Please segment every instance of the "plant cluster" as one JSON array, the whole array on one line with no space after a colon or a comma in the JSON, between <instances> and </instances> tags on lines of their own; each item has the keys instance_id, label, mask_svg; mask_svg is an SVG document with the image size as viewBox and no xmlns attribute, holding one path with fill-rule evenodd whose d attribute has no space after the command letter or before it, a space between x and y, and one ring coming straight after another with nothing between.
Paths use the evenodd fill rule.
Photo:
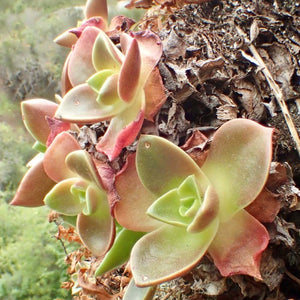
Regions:
<instances>
[{"instance_id":1,"label":"plant cluster","mask_svg":"<svg viewBox=\"0 0 300 300\"><path fill-rule=\"evenodd\" d=\"M31 207L45 205L55 211L67 222L75 227L84 245L96 256L102 258L94 276L99 276L129 261L133 279L123 299L144 299L153 293L154 286L185 274L198 264L203 256L208 253L223 276L246 274L261 280L259 268L261 255L269 243L269 236L265 227L245 209L262 191L268 176L272 153L272 130L247 119L235 119L227 122L215 132L205 162L194 161L184 150L162 137L155 135L139 135L145 120L152 121L166 99L161 77L156 66L162 55L162 44L158 36L150 30L140 31L129 30L135 22L128 18L117 15L108 25L106 1L88 0L85 7L85 18L77 27L67 31L56 39L57 43L71 48L62 72L62 95L57 97L57 103L42 99L24 100L21 105L24 124L36 141L34 148L40 152L31 162L11 204ZM84 150L76 138L83 128L100 122L107 125L106 132L95 142L95 152ZM110 163L120 155L121 151L137 140L136 152L128 154L126 163L117 174ZM95 153L102 153L106 156L106 160L99 159Z\"/></svg>"}]
</instances>

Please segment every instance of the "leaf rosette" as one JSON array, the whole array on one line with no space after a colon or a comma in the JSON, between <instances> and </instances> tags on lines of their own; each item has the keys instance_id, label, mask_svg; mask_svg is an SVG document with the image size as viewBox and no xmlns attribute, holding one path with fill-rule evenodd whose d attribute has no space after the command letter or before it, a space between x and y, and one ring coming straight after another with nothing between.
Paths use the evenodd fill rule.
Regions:
<instances>
[{"instance_id":1,"label":"leaf rosette","mask_svg":"<svg viewBox=\"0 0 300 300\"><path fill-rule=\"evenodd\" d=\"M122 148L132 143L136 137L143 123L145 117L151 119L165 99L164 90L159 72L153 71L162 53L162 44L158 37L149 30L130 34L122 33L120 37L122 53L113 43L104 31L94 26L87 26L83 30L70 55L67 60L64 72L66 78L64 82L72 87L66 94L55 115L57 119L79 124L89 124L102 121L110 121L108 129L97 145L97 150L106 154L112 160L118 156Z\"/></svg>"},{"instance_id":2,"label":"leaf rosette","mask_svg":"<svg viewBox=\"0 0 300 300\"><path fill-rule=\"evenodd\" d=\"M206 160L201 168L181 149L165 139L155 136L144 135L140 138L135 159L130 158L126 168L116 177L116 186L122 200L115 206L115 217L122 226L134 231L149 231L133 247L130 260L133 275L137 286L151 286L181 276L197 265L205 253L209 253L222 275L246 274L260 279L259 265L262 251L267 247L269 238L268 233L264 226L244 209L248 205L255 199L264 187L268 175L272 154L272 130L249 120L237 119L224 123L215 134ZM130 177L131 182L130 186L124 184Z\"/></svg>"},{"instance_id":3,"label":"leaf rosette","mask_svg":"<svg viewBox=\"0 0 300 300\"><path fill-rule=\"evenodd\" d=\"M90 155L84 150L82 150L76 140L69 134L65 132L57 136L45 154L43 164L46 174L56 183L52 189L48 192L44 199L46 205L63 216L67 216L69 221L72 219L82 241L85 245L94 255L99 256L104 254L110 247L113 241L115 233L114 222L111 213L111 209L108 197L109 188L102 180L99 174L99 170L104 177L111 170L105 165L100 165L96 166ZM65 148L73 143L72 152Z\"/></svg>"}]
</instances>

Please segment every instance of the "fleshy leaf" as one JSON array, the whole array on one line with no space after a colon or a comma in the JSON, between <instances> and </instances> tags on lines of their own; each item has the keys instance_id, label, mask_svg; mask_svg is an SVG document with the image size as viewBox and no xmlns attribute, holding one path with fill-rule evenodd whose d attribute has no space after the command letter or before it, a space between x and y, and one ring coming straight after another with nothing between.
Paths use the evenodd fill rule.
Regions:
<instances>
[{"instance_id":1,"label":"fleshy leaf","mask_svg":"<svg viewBox=\"0 0 300 300\"><path fill-rule=\"evenodd\" d=\"M155 229L162 224L162 223L155 220L147 215L145 214L148 208L152 203L157 198L142 185L138 177L135 164L135 154L130 154L127 158L126 164L121 171L116 176L115 183L116 189L121 199L115 206L114 215L119 224L126 228L136 231L142 231L147 232ZM134 190L134 193L130 192Z\"/></svg>"},{"instance_id":2,"label":"fleshy leaf","mask_svg":"<svg viewBox=\"0 0 300 300\"><path fill-rule=\"evenodd\" d=\"M79 85L69 91L65 96L63 101L60 105L56 113L55 117L61 120L83 124L95 123L101 121L106 120L114 116L116 107L113 105L103 105L99 104L96 100L99 95L86 83Z\"/></svg>"},{"instance_id":3,"label":"fleshy leaf","mask_svg":"<svg viewBox=\"0 0 300 300\"><path fill-rule=\"evenodd\" d=\"M116 115L121 112L127 107L128 107L128 104L121 100L119 96L117 91L118 79L118 74L113 74L106 80L99 91L97 101L102 108L103 106L103 110L111 110L111 115Z\"/></svg>"},{"instance_id":4,"label":"fleshy leaf","mask_svg":"<svg viewBox=\"0 0 300 300\"><path fill-rule=\"evenodd\" d=\"M222 125L215 135L207 158L202 168L203 171L214 187L219 197L220 203L220 211L219 215L222 221L228 220L239 210L245 207L255 199L263 188L267 178L272 155L272 134L273 130L262 126L253 121L245 119L235 119Z\"/></svg>"},{"instance_id":5,"label":"fleshy leaf","mask_svg":"<svg viewBox=\"0 0 300 300\"><path fill-rule=\"evenodd\" d=\"M200 208L197 212L192 223L188 226L187 231L192 233L201 231L202 230L215 218L217 217L219 210L219 200L218 196L216 192L212 186L209 186L206 191L204 197L203 201Z\"/></svg>"},{"instance_id":6,"label":"fleshy leaf","mask_svg":"<svg viewBox=\"0 0 300 300\"><path fill-rule=\"evenodd\" d=\"M134 100L132 105L123 111L112 119L106 132L104 136L100 140L96 147L97 151L104 153L108 156L109 160L112 160L118 156L123 148L129 145L134 141L142 126L144 119L144 94L142 91L141 94L136 96L140 99L136 101Z\"/></svg>"},{"instance_id":7,"label":"fleshy leaf","mask_svg":"<svg viewBox=\"0 0 300 300\"><path fill-rule=\"evenodd\" d=\"M52 190L47 194L44 200L45 204L50 208L54 210L59 213L70 216L75 216L81 212L85 205L85 190L87 187L87 183L81 181L77 178L70 178L60 182L54 186Z\"/></svg>"},{"instance_id":8,"label":"fleshy leaf","mask_svg":"<svg viewBox=\"0 0 300 300\"><path fill-rule=\"evenodd\" d=\"M94 255L100 256L106 253L110 247L113 241L114 237L114 223L112 218L110 214L110 208L106 196L107 195L94 185L92 183L88 188L86 192L86 200L89 208L88 211L88 215L81 213L78 215L77 222L77 228L81 239L88 249L91 250Z\"/></svg>"},{"instance_id":9,"label":"fleshy leaf","mask_svg":"<svg viewBox=\"0 0 300 300\"><path fill-rule=\"evenodd\" d=\"M61 79L61 94L64 98L65 95L72 87L68 73L68 68L69 62L72 52L70 52L65 61L62 72Z\"/></svg>"},{"instance_id":10,"label":"fleshy leaf","mask_svg":"<svg viewBox=\"0 0 300 300\"><path fill-rule=\"evenodd\" d=\"M138 87L140 87L139 82L140 78L141 66L141 55L137 41L134 38L127 52L119 74L118 88L118 92L122 100L126 102L130 102L133 100Z\"/></svg>"},{"instance_id":11,"label":"fleshy leaf","mask_svg":"<svg viewBox=\"0 0 300 300\"><path fill-rule=\"evenodd\" d=\"M114 71L109 69L104 69L106 70L102 70L92 75L87 81L87 82L92 89L96 92L98 93L100 90L102 86L109 76L113 75L114 73Z\"/></svg>"},{"instance_id":12,"label":"fleshy leaf","mask_svg":"<svg viewBox=\"0 0 300 300\"><path fill-rule=\"evenodd\" d=\"M170 190L170 191L160 197L148 208L147 213L149 215L156 219L171 225L187 227L192 221L199 208L200 208L201 200L194 176L190 175L185 179L177 189Z\"/></svg>"},{"instance_id":13,"label":"fleshy leaf","mask_svg":"<svg viewBox=\"0 0 300 300\"><path fill-rule=\"evenodd\" d=\"M262 223L272 223L276 217L279 212L281 207L281 203L277 193L276 195L270 191L265 187L254 201L244 209L253 216L259 221Z\"/></svg>"},{"instance_id":14,"label":"fleshy leaf","mask_svg":"<svg viewBox=\"0 0 300 300\"><path fill-rule=\"evenodd\" d=\"M115 70L113 71L117 71L120 69L122 61L123 61L124 57L123 55L119 50L112 42L108 36L102 31L100 31L96 39L93 47L92 58L93 64L97 71L108 69Z\"/></svg>"},{"instance_id":15,"label":"fleshy leaf","mask_svg":"<svg viewBox=\"0 0 300 300\"><path fill-rule=\"evenodd\" d=\"M126 53L129 48L132 42L133 37L138 43L142 61L141 72L141 77L140 85L143 86L147 80L150 74L158 62L161 57L162 53L162 43L158 36L149 30L145 30L147 31L142 31L131 33L131 37L127 34L122 34L120 37L121 47Z\"/></svg>"},{"instance_id":16,"label":"fleshy leaf","mask_svg":"<svg viewBox=\"0 0 300 300\"><path fill-rule=\"evenodd\" d=\"M144 288L138 287L135 285L134 280L132 278L129 284L126 289L125 293L122 299L125 300L134 300L132 299L139 300L152 300L155 294L156 288L156 286L152 286Z\"/></svg>"},{"instance_id":17,"label":"fleshy leaf","mask_svg":"<svg viewBox=\"0 0 300 300\"><path fill-rule=\"evenodd\" d=\"M33 149L41 153L45 153L47 149L47 147L43 144L37 141L33 144L32 149Z\"/></svg>"},{"instance_id":18,"label":"fleshy leaf","mask_svg":"<svg viewBox=\"0 0 300 300\"><path fill-rule=\"evenodd\" d=\"M92 62L92 56L93 46L97 36L101 30L95 27L88 26L90 27L85 28L82 33L80 37L72 50L72 52L68 64L68 74L70 82L74 86L84 83L91 75L95 73L95 69Z\"/></svg>"},{"instance_id":19,"label":"fleshy leaf","mask_svg":"<svg viewBox=\"0 0 300 300\"><path fill-rule=\"evenodd\" d=\"M71 124L67 122L62 121L46 116L46 120L50 129L50 133L47 140L46 146L49 147L55 138L58 134L64 131L70 130L71 128Z\"/></svg>"},{"instance_id":20,"label":"fleshy leaf","mask_svg":"<svg viewBox=\"0 0 300 300\"><path fill-rule=\"evenodd\" d=\"M241 210L232 217L228 222L221 223L217 234L208 250L213 259L215 264L223 276L230 276L236 274L246 274L261 279L259 268L260 260L262 252L267 247L269 240L269 236L265 227L257 220L244 210Z\"/></svg>"},{"instance_id":21,"label":"fleshy leaf","mask_svg":"<svg viewBox=\"0 0 300 300\"><path fill-rule=\"evenodd\" d=\"M209 184L205 176L195 162L181 149L172 143L160 137L147 135L142 135L139 140L139 143L137 149L137 170L141 181L147 189L157 196L160 196L177 187L190 175L195 175L195 176L200 193L203 195L206 189ZM162 185L162 177L164 181Z\"/></svg>"},{"instance_id":22,"label":"fleshy leaf","mask_svg":"<svg viewBox=\"0 0 300 300\"><path fill-rule=\"evenodd\" d=\"M74 172L87 181L95 183L98 187L102 189L101 182L99 179L98 173L96 168L90 155L84 150L76 150L78 151L74 151L67 155L66 160L66 164L70 170Z\"/></svg>"},{"instance_id":23,"label":"fleshy leaf","mask_svg":"<svg viewBox=\"0 0 300 300\"><path fill-rule=\"evenodd\" d=\"M16 193L13 199L10 203L10 205L13 205L29 207L36 207L44 205L43 200L45 196L52 188L56 183L50 179L44 171L43 164L42 160L39 160L27 171L20 183Z\"/></svg>"},{"instance_id":24,"label":"fleshy leaf","mask_svg":"<svg viewBox=\"0 0 300 300\"><path fill-rule=\"evenodd\" d=\"M50 129L46 120L46 116L52 118L57 110L58 106L57 104L51 101L43 99L32 99L30 100L26 100L21 103L21 108L23 120L25 125L27 129L34 139L45 145L46 145L47 140L50 133Z\"/></svg>"},{"instance_id":25,"label":"fleshy leaf","mask_svg":"<svg viewBox=\"0 0 300 300\"><path fill-rule=\"evenodd\" d=\"M73 32L72 34L72 29L67 31L66 31L62 33L54 39L54 42L59 45L65 47L70 48L77 42L78 38ZM75 27L74 30L76 29Z\"/></svg>"},{"instance_id":26,"label":"fleshy leaf","mask_svg":"<svg viewBox=\"0 0 300 300\"><path fill-rule=\"evenodd\" d=\"M45 171L49 177L54 181L57 182L61 181L67 178L78 177L76 173L72 172L67 166L65 161L68 154L76 150L80 150L81 148L79 144L74 137L67 132L63 132L56 136L53 142L49 147L46 152L44 158L43 163Z\"/></svg>"},{"instance_id":27,"label":"fleshy leaf","mask_svg":"<svg viewBox=\"0 0 300 300\"><path fill-rule=\"evenodd\" d=\"M84 13L85 13L85 17L88 19L92 17L101 16L107 24L108 17L107 0L87 0Z\"/></svg>"},{"instance_id":28,"label":"fleshy leaf","mask_svg":"<svg viewBox=\"0 0 300 300\"><path fill-rule=\"evenodd\" d=\"M69 30L69 32L73 34L79 38L86 27L91 26L98 28L102 30L105 30L106 25L102 17L91 17L83 22L79 27L75 28Z\"/></svg>"},{"instance_id":29,"label":"fleshy leaf","mask_svg":"<svg viewBox=\"0 0 300 300\"><path fill-rule=\"evenodd\" d=\"M134 279L137 286L143 287L153 285L176 278L192 269L198 263L205 253L216 233L219 224L217 218L201 232L192 234L187 232L185 228L167 225L165 225L141 238L133 248L130 261Z\"/></svg>"},{"instance_id":30,"label":"fleshy leaf","mask_svg":"<svg viewBox=\"0 0 300 300\"><path fill-rule=\"evenodd\" d=\"M137 240L141 238L145 233L132 231L124 228L117 234L117 236L114 243L109 251L101 262L95 273L95 276L100 276L107 272L112 270L123 264L129 260L131 250Z\"/></svg>"}]
</instances>

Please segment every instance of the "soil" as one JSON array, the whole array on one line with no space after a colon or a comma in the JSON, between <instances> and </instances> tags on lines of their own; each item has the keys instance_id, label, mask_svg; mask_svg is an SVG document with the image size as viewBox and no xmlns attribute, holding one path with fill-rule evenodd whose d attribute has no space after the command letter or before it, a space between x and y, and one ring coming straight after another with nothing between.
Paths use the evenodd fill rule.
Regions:
<instances>
[{"instance_id":1,"label":"soil","mask_svg":"<svg viewBox=\"0 0 300 300\"><path fill-rule=\"evenodd\" d=\"M300 207L298 203L300 196L300 158L295 140L290 133L280 106L276 98L276 90L269 83L264 72L267 68L279 89L290 113L290 117L299 134L300 127L300 3L294 0L246 0L212 0L197 4L190 4L177 6L153 7L139 24L141 28L151 28L158 33L163 42L164 53L159 66L168 98L156 117L154 123L145 122L142 132L154 131L182 147L195 130L199 130L208 137L208 143L202 146L201 152L209 148L209 139L214 131L226 121L239 117L255 120L262 124L276 128L273 161L267 186L268 197L264 197L264 209L278 207L272 220L260 217L270 233L270 243L263 255L261 264L262 282L240 274L223 279L210 258L206 256L195 269L184 277L159 285L154 299L180 299L184 300L207 299L225 300L230 299L300 299ZM94 285L95 291L105 285L107 294L115 294L115 299L121 299L117 294L130 276L123 268L111 273L109 278L98 278ZM96 292L87 298L92 289L86 289L78 299L107 299ZM257 52L265 65L261 64L253 54L253 49ZM113 165L117 170L124 163L121 159ZM123 152L123 156L134 149L134 145ZM199 147L191 151L195 153L199 151ZM91 263L95 262L95 258L90 257ZM91 129L97 131L95 127Z\"/></svg>"}]
</instances>

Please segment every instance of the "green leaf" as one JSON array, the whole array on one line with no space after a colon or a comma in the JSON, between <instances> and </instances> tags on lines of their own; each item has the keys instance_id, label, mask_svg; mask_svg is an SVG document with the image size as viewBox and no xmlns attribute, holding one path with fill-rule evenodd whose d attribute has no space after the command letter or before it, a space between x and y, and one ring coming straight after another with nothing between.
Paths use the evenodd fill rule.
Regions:
<instances>
[{"instance_id":1,"label":"green leaf","mask_svg":"<svg viewBox=\"0 0 300 300\"><path fill-rule=\"evenodd\" d=\"M201 205L201 197L198 190L194 175L190 175L183 181L179 187L168 192L160 197L148 208L147 213L154 218L161 221L171 225L187 227L192 221Z\"/></svg>"},{"instance_id":2,"label":"green leaf","mask_svg":"<svg viewBox=\"0 0 300 300\"><path fill-rule=\"evenodd\" d=\"M85 83L75 87L68 92L65 96L63 101L60 105L56 113L55 117L58 119L75 123L84 124L95 123L101 121L108 120L113 117L121 111L128 105L121 100L113 105L107 105L100 103L97 101L99 94L94 91L87 83Z\"/></svg>"},{"instance_id":3,"label":"green leaf","mask_svg":"<svg viewBox=\"0 0 300 300\"><path fill-rule=\"evenodd\" d=\"M42 153L46 153L45 152L47 149L47 147L43 144L37 141L36 141L33 146L32 148L37 151Z\"/></svg>"},{"instance_id":4,"label":"green leaf","mask_svg":"<svg viewBox=\"0 0 300 300\"><path fill-rule=\"evenodd\" d=\"M133 248L130 260L133 275L136 285L142 287L159 284L159 283L173 279L187 273L197 264L206 252L216 233L219 226L219 222L216 218L212 223L199 233L188 233L185 228L168 225L165 225L154 231L147 234L138 241Z\"/></svg>"},{"instance_id":5,"label":"green leaf","mask_svg":"<svg viewBox=\"0 0 300 300\"><path fill-rule=\"evenodd\" d=\"M158 197L177 187L190 175L195 175L199 192L203 195L209 183L205 175L194 161L185 152L175 145L167 140L157 136L142 135L139 140L137 151L137 169L140 179L145 187Z\"/></svg>"},{"instance_id":6,"label":"green leaf","mask_svg":"<svg viewBox=\"0 0 300 300\"><path fill-rule=\"evenodd\" d=\"M110 214L110 207L105 193L99 189L95 184L90 184L86 192L86 196L87 208L84 212L79 214L77 220L77 229L80 237L83 242L86 246L94 255L99 256L104 255L108 250L111 246L114 236L115 232L113 219Z\"/></svg>"},{"instance_id":7,"label":"green leaf","mask_svg":"<svg viewBox=\"0 0 300 300\"><path fill-rule=\"evenodd\" d=\"M109 105L114 106L115 111L115 115L116 114L120 112L125 108L129 106L121 100L119 96L117 88L118 82L118 74L114 74L107 78L107 79L104 83L99 91L99 95L97 99L97 102L102 105Z\"/></svg>"},{"instance_id":8,"label":"green leaf","mask_svg":"<svg viewBox=\"0 0 300 300\"><path fill-rule=\"evenodd\" d=\"M135 279L132 279L126 289L126 291L123 297L123 300L152 300L155 294L156 288L156 286L152 286L144 288L138 287L135 285L134 280Z\"/></svg>"},{"instance_id":9,"label":"green leaf","mask_svg":"<svg viewBox=\"0 0 300 300\"><path fill-rule=\"evenodd\" d=\"M112 42L108 36L101 30L100 31L94 43L92 56L93 64L97 71L108 69L115 70L113 71L117 71L120 69L122 61L123 61L124 57L123 55L119 50Z\"/></svg>"},{"instance_id":10,"label":"green leaf","mask_svg":"<svg viewBox=\"0 0 300 300\"><path fill-rule=\"evenodd\" d=\"M159 198L148 208L147 213L150 216L160 221L171 225L187 227L192 220L192 218L183 216L180 212L181 200L176 189L173 189Z\"/></svg>"},{"instance_id":11,"label":"green leaf","mask_svg":"<svg viewBox=\"0 0 300 300\"><path fill-rule=\"evenodd\" d=\"M92 182L96 183L101 190L102 188L99 176L96 168L94 164L90 155L84 150L78 150L72 152L67 155L66 159L66 163L69 169L80 176L82 178L90 182Z\"/></svg>"},{"instance_id":12,"label":"green leaf","mask_svg":"<svg viewBox=\"0 0 300 300\"><path fill-rule=\"evenodd\" d=\"M100 90L102 86L107 79L109 77L115 73L113 70L109 69L104 69L106 70L102 70L92 75L87 81L87 82L92 89L96 92L98 93Z\"/></svg>"},{"instance_id":13,"label":"green leaf","mask_svg":"<svg viewBox=\"0 0 300 300\"><path fill-rule=\"evenodd\" d=\"M132 231L124 228L118 233L113 245L106 255L97 269L94 276L100 276L109 271L125 263L129 258L132 248L136 242L138 240L146 233Z\"/></svg>"},{"instance_id":14,"label":"green leaf","mask_svg":"<svg viewBox=\"0 0 300 300\"><path fill-rule=\"evenodd\" d=\"M55 185L51 191L47 194L44 200L45 204L51 209L55 210L59 213L70 216L74 216L80 213L85 206L86 205L81 193L78 193L78 189L83 190L83 191L87 188L87 184L83 181L79 181L78 178L71 178L62 181Z\"/></svg>"},{"instance_id":15,"label":"green leaf","mask_svg":"<svg viewBox=\"0 0 300 300\"><path fill-rule=\"evenodd\" d=\"M219 200L218 195L215 190L212 186L209 186L206 191L204 197L203 201L194 218L190 225L188 226L187 231L192 233L199 232L201 231L217 217L219 212Z\"/></svg>"},{"instance_id":16,"label":"green leaf","mask_svg":"<svg viewBox=\"0 0 300 300\"><path fill-rule=\"evenodd\" d=\"M217 131L215 135L207 158L202 168L203 171L210 181L218 194L220 202L220 210L219 215L222 221L229 220L236 212L250 204L258 195L264 186L269 173L269 168L272 156L272 129L264 127L253 121L245 119L235 119L222 125Z\"/></svg>"}]
</instances>

